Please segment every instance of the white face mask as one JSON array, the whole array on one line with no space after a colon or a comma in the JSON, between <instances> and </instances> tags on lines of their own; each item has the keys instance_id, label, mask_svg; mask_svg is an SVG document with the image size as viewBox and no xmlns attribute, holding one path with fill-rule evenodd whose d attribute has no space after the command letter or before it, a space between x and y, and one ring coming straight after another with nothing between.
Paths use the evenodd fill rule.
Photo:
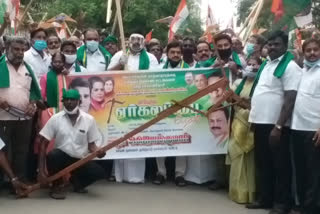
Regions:
<instances>
[{"instance_id":1,"label":"white face mask","mask_svg":"<svg viewBox=\"0 0 320 214\"><path fill-rule=\"evenodd\" d=\"M253 66L248 66L244 69L243 73L243 77L254 78L255 78L255 77L257 73L258 72L253 72Z\"/></svg>"},{"instance_id":2,"label":"white face mask","mask_svg":"<svg viewBox=\"0 0 320 214\"><path fill-rule=\"evenodd\" d=\"M60 50L60 48L56 48L58 49L48 49L48 52L51 54L49 55L53 55L59 52Z\"/></svg>"},{"instance_id":3,"label":"white face mask","mask_svg":"<svg viewBox=\"0 0 320 214\"><path fill-rule=\"evenodd\" d=\"M72 55L64 54L66 59L66 63L68 64L72 64L75 63L76 59L77 59L77 55L76 54Z\"/></svg>"},{"instance_id":4,"label":"white face mask","mask_svg":"<svg viewBox=\"0 0 320 214\"><path fill-rule=\"evenodd\" d=\"M73 115L77 114L79 110L79 106L76 106L72 111L68 111L64 106L64 111L69 115Z\"/></svg>"}]
</instances>

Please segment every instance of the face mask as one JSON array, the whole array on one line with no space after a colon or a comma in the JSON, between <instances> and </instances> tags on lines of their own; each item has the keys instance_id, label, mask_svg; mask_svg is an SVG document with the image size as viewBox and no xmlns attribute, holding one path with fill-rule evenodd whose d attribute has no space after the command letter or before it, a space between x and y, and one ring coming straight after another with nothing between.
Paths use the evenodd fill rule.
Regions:
<instances>
[{"instance_id":1,"label":"face mask","mask_svg":"<svg viewBox=\"0 0 320 214\"><path fill-rule=\"evenodd\" d=\"M64 106L64 111L69 115L74 115L78 113L79 107L80 106L76 106L72 111L68 111Z\"/></svg>"},{"instance_id":2,"label":"face mask","mask_svg":"<svg viewBox=\"0 0 320 214\"><path fill-rule=\"evenodd\" d=\"M86 44L88 50L93 53L93 52L97 51L98 47L99 47L99 43L96 41L87 41Z\"/></svg>"},{"instance_id":3,"label":"face mask","mask_svg":"<svg viewBox=\"0 0 320 214\"><path fill-rule=\"evenodd\" d=\"M72 55L69 55L65 54L66 62L67 64L71 64L75 63L76 59L77 59L77 55L76 54Z\"/></svg>"},{"instance_id":4,"label":"face mask","mask_svg":"<svg viewBox=\"0 0 320 214\"><path fill-rule=\"evenodd\" d=\"M255 78L255 77L257 73L253 71L257 70L255 69L251 66L247 66L243 72L243 77L254 78Z\"/></svg>"},{"instance_id":5,"label":"face mask","mask_svg":"<svg viewBox=\"0 0 320 214\"><path fill-rule=\"evenodd\" d=\"M255 44L249 43L248 42L245 49L246 51L246 53L248 56L252 54L254 51Z\"/></svg>"},{"instance_id":6,"label":"face mask","mask_svg":"<svg viewBox=\"0 0 320 214\"><path fill-rule=\"evenodd\" d=\"M320 59L316 61L312 62L309 61L305 59L304 61L304 65L308 66L307 67L311 68L317 64L320 63Z\"/></svg>"},{"instance_id":7,"label":"face mask","mask_svg":"<svg viewBox=\"0 0 320 214\"><path fill-rule=\"evenodd\" d=\"M48 50L51 56L52 55L53 55L59 52L60 50L60 48L56 48L58 49L48 49Z\"/></svg>"},{"instance_id":8,"label":"face mask","mask_svg":"<svg viewBox=\"0 0 320 214\"><path fill-rule=\"evenodd\" d=\"M231 47L230 49L226 49L220 50L218 48L218 52L222 60L226 60L229 59L232 53Z\"/></svg>"},{"instance_id":9,"label":"face mask","mask_svg":"<svg viewBox=\"0 0 320 214\"><path fill-rule=\"evenodd\" d=\"M36 50L41 51L42 51L47 48L47 42L43 40L35 40L34 47Z\"/></svg>"}]
</instances>

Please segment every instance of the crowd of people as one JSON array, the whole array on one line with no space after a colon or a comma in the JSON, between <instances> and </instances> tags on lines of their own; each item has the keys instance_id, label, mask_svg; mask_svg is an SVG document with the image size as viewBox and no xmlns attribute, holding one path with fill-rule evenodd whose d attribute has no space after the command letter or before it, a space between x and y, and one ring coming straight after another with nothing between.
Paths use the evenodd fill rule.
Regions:
<instances>
[{"instance_id":1,"label":"crowd of people","mask_svg":"<svg viewBox=\"0 0 320 214\"><path fill-rule=\"evenodd\" d=\"M112 78L106 79L91 77L87 82L79 78L74 79L68 88L65 80L67 75L78 72L95 72L121 70L133 71L158 69L170 69L229 68L231 74L229 78L232 90L240 97L250 102L251 108L247 109L234 105L231 112L221 110L220 114L231 119L228 151L227 155L215 155L213 161L208 166L215 169L217 175L208 188L215 190L222 188L228 189L230 199L238 203L245 204L248 209L271 209L270 214L304 213L309 214L320 214L320 168L316 166L320 161L320 111L317 105L320 101L320 41L313 38L305 39L301 49L288 50L288 35L281 31L271 32L266 38L261 35L252 35L245 45L239 38L226 32L216 33L213 44L207 43L206 38L176 37L166 45L154 38L145 43L145 37L138 33L133 34L128 38L126 52L120 51L118 38L112 35L103 38L96 29L89 29L83 32L83 40L75 36L61 41L57 35L48 34L46 30L40 28L32 31L29 39L17 36L3 36L3 45L0 49L0 165L5 175L1 179L20 197L31 182L38 181L43 184L47 183L47 178L90 153L99 151L98 141L101 136L94 119L88 112L102 108L114 97L114 82ZM74 192L86 194L88 186L98 180L121 181L132 183L143 183L147 173L155 185L161 185L169 179L167 158L155 158L153 171L144 158L122 160L97 160L91 161L61 179L54 181L50 189L50 196L55 199L64 199L66 182L71 182ZM173 178L177 186L183 187L191 183L185 178L188 167L188 157L175 157ZM194 83L200 90L222 78L214 76L204 84L200 74ZM213 116L208 116L212 134L220 131ZM208 94L213 101L224 93L218 90ZM186 82L193 81L192 71L186 78ZM105 157L105 152L98 152L98 157Z\"/></svg>"}]
</instances>

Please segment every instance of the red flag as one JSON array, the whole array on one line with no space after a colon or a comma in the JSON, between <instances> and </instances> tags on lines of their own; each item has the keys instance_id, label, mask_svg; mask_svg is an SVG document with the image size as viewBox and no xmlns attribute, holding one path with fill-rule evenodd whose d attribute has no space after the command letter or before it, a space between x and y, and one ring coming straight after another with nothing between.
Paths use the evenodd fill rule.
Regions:
<instances>
[{"instance_id":1,"label":"red flag","mask_svg":"<svg viewBox=\"0 0 320 214\"><path fill-rule=\"evenodd\" d=\"M283 0L273 0L271 10L272 14L273 12L275 16L275 21L281 20L280 19L284 14Z\"/></svg>"},{"instance_id":2,"label":"red flag","mask_svg":"<svg viewBox=\"0 0 320 214\"><path fill-rule=\"evenodd\" d=\"M145 36L145 41L148 42L152 39L152 35L153 29Z\"/></svg>"},{"instance_id":3,"label":"red flag","mask_svg":"<svg viewBox=\"0 0 320 214\"><path fill-rule=\"evenodd\" d=\"M181 1L176 12L174 17L170 25L169 34L169 41L173 39L175 34L183 22L184 21L185 21L189 14L189 12L187 6L186 0L181 0Z\"/></svg>"}]
</instances>

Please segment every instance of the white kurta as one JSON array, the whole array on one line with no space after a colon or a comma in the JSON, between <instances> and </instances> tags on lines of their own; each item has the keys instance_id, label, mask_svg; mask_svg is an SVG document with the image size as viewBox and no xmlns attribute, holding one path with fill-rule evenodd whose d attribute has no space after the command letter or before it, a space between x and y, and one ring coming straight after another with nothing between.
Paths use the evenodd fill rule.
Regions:
<instances>
[{"instance_id":1,"label":"white kurta","mask_svg":"<svg viewBox=\"0 0 320 214\"><path fill-rule=\"evenodd\" d=\"M140 183L144 183L145 173L145 158L140 158L136 159L114 160L115 173L116 181L119 182ZM129 55L128 60L128 70L135 71L139 70L139 60L140 54L136 54L138 55ZM122 51L118 51L112 58L110 63L109 68L111 68L115 66L119 63L120 58L122 54ZM149 69L153 69L158 67L158 62L156 58L153 54L148 53L150 64Z\"/></svg>"},{"instance_id":2,"label":"white kurta","mask_svg":"<svg viewBox=\"0 0 320 214\"><path fill-rule=\"evenodd\" d=\"M318 64L309 69L305 68L303 70L303 74L301 82L298 91L294 109L292 119L292 124L291 128L295 130L308 131L317 131L320 127L320 107L319 109L320 103L320 62Z\"/></svg>"},{"instance_id":3,"label":"white kurta","mask_svg":"<svg viewBox=\"0 0 320 214\"><path fill-rule=\"evenodd\" d=\"M40 54L32 47L29 50L24 53L24 60L27 64L31 66L32 69L38 80L39 81L42 76L46 74L49 70L49 66L51 65L51 56L47 54L44 51L44 57L42 58Z\"/></svg>"},{"instance_id":4,"label":"white kurta","mask_svg":"<svg viewBox=\"0 0 320 214\"><path fill-rule=\"evenodd\" d=\"M92 72L101 72L106 70L106 61L104 56L102 52L98 49L98 50L93 53L92 53L89 51L85 52L87 53L87 65L86 67L87 71Z\"/></svg>"}]
</instances>

